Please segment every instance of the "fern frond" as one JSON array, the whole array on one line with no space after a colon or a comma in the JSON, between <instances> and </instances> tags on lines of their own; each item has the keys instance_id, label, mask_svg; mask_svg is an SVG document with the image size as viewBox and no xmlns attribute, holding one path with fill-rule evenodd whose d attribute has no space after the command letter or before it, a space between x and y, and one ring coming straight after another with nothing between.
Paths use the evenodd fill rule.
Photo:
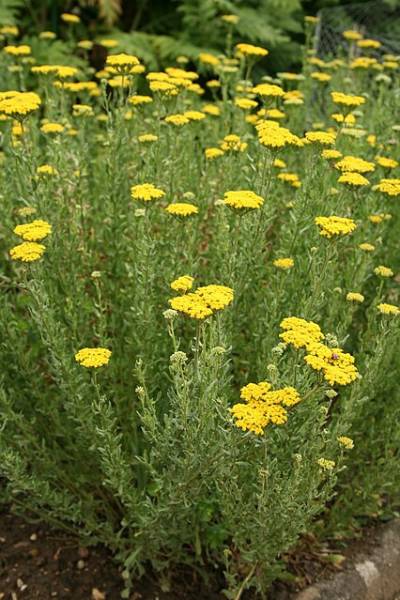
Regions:
<instances>
[{"instance_id":1,"label":"fern frond","mask_svg":"<svg viewBox=\"0 0 400 600\"><path fill-rule=\"evenodd\" d=\"M122 10L122 4L121 0L87 0L87 5L97 6L99 11L99 15L102 20L108 25L113 25L118 19L121 14Z\"/></svg>"},{"instance_id":2,"label":"fern frond","mask_svg":"<svg viewBox=\"0 0 400 600\"><path fill-rule=\"evenodd\" d=\"M19 13L23 9L25 4L25 0L0 0L0 25L12 25L17 24Z\"/></svg>"}]
</instances>

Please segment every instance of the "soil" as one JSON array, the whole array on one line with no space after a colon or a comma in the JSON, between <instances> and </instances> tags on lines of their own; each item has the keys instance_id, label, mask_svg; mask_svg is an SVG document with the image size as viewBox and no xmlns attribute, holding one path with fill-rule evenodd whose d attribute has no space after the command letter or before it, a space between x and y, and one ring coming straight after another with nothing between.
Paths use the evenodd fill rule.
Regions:
<instances>
[{"instance_id":1,"label":"soil","mask_svg":"<svg viewBox=\"0 0 400 600\"><path fill-rule=\"evenodd\" d=\"M57 531L46 525L28 522L8 511L0 512L0 600L120 600L123 587L121 572L106 549L100 546L87 548L80 547L77 539L63 532ZM325 578L353 562L353 558L374 544L376 525L363 530L363 536L349 543L341 541L329 545L318 541L312 536L304 536L294 551L283 557L287 571L286 577L274 585L269 596L270 600L289 597L291 592L295 592L318 580ZM177 575L171 586L173 591L164 593L150 578L135 584L129 600L226 600L226 596L220 591L212 591L190 574L184 572ZM256 600L255 596L245 593L241 600Z\"/></svg>"}]
</instances>

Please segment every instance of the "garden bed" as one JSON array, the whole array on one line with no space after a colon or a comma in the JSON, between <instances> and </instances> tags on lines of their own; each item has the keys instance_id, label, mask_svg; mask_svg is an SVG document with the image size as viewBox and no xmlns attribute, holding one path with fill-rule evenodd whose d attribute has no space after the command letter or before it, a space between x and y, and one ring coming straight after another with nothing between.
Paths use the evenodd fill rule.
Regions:
<instances>
[{"instance_id":1,"label":"garden bed","mask_svg":"<svg viewBox=\"0 0 400 600\"><path fill-rule=\"evenodd\" d=\"M80 547L77 539L63 532L54 530L41 523L28 522L4 510L0 516L0 600L38 599L119 600L123 587L121 571L112 561L110 553L101 546L86 548ZM359 565L365 564L368 559L380 554L388 566L384 574L386 587L390 594L394 585L400 592L400 580L396 563L388 559L387 552L393 552L395 558L399 554L400 540L396 546L391 537L399 533L400 525L396 520L386 524L371 524L358 533L354 539L324 545L308 535L302 539L295 551L285 556L287 567L287 580L277 582L273 585L269 600L293 600L300 593L299 600L318 598L317 591L329 590L333 595L344 582L353 581L353 589L361 575ZM148 579L135 585L130 600L218 600L226 597L218 589L217 582L213 592L191 576L181 573L173 585L173 591L164 592ZM393 586L388 583L388 573L393 571ZM242 598L256 598L253 594L245 593ZM383 595L382 598L391 599L392 595Z\"/></svg>"}]
</instances>

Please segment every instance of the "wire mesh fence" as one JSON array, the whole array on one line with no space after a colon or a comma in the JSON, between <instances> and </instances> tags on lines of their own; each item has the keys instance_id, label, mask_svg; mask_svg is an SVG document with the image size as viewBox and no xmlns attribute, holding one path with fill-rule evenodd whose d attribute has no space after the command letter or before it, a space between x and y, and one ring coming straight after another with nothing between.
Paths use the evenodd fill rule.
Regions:
<instances>
[{"instance_id":1,"label":"wire mesh fence","mask_svg":"<svg viewBox=\"0 0 400 600\"><path fill-rule=\"evenodd\" d=\"M388 54L400 55L400 4L394 5L381 0L370 2L351 4L343 6L323 9L319 12L319 21L316 36L316 51L318 56L327 58L337 56L348 51L349 43L343 36L343 32L347 30L354 30L360 33L363 37L375 39L381 42L381 47L375 51L377 55Z\"/></svg>"}]
</instances>

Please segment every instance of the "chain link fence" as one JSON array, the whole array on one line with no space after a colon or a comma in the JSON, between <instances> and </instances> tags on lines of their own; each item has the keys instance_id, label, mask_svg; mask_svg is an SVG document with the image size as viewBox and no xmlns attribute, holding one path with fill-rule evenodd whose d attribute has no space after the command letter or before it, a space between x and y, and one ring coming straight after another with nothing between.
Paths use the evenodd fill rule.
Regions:
<instances>
[{"instance_id":1,"label":"chain link fence","mask_svg":"<svg viewBox=\"0 0 400 600\"><path fill-rule=\"evenodd\" d=\"M347 52L349 44L343 37L342 32L348 30L355 30L367 38L371 38L381 42L381 47L376 53L377 57L383 54L389 54L400 55L400 5L397 1L397 6L382 0L370 2L360 3L331 8L322 9L319 13L319 21L316 36L316 51L318 56L328 59Z\"/></svg>"}]
</instances>

